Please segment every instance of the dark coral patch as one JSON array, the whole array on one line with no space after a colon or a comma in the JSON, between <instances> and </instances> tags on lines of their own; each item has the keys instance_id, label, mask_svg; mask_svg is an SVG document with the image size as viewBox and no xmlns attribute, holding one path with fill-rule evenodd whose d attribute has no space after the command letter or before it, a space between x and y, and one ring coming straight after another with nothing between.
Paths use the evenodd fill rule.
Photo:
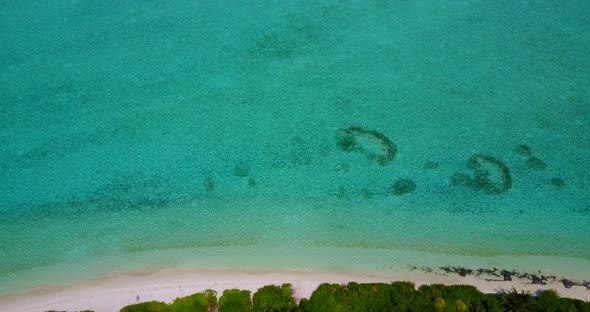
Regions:
<instances>
[{"instance_id":1,"label":"dark coral patch","mask_svg":"<svg viewBox=\"0 0 590 312\"><path fill-rule=\"evenodd\" d=\"M455 174L451 175L450 180L451 185L458 186L467 186L471 183L472 179L470 175L463 173L453 173Z\"/></svg>"},{"instance_id":2,"label":"dark coral patch","mask_svg":"<svg viewBox=\"0 0 590 312\"><path fill-rule=\"evenodd\" d=\"M349 199L349 197L348 190L343 186L339 186L336 193L336 197L341 200L345 199Z\"/></svg>"},{"instance_id":3,"label":"dark coral patch","mask_svg":"<svg viewBox=\"0 0 590 312\"><path fill-rule=\"evenodd\" d=\"M234 176L241 177L248 177L250 169L249 166L243 163L237 163L234 169Z\"/></svg>"},{"instance_id":4,"label":"dark coral patch","mask_svg":"<svg viewBox=\"0 0 590 312\"><path fill-rule=\"evenodd\" d=\"M537 157L533 156L527 160L527 165L529 169L540 171L545 169L547 168L547 164L544 161Z\"/></svg>"},{"instance_id":5,"label":"dark coral patch","mask_svg":"<svg viewBox=\"0 0 590 312\"><path fill-rule=\"evenodd\" d=\"M565 181L563 179L559 178L552 178L550 181L553 186L557 188L561 188L565 186Z\"/></svg>"},{"instance_id":6,"label":"dark coral patch","mask_svg":"<svg viewBox=\"0 0 590 312\"><path fill-rule=\"evenodd\" d=\"M401 178L396 181L393 185L392 190L393 194L399 196L411 193L415 191L416 187L416 185L414 181L410 179L406 178Z\"/></svg>"},{"instance_id":7,"label":"dark coral patch","mask_svg":"<svg viewBox=\"0 0 590 312\"><path fill-rule=\"evenodd\" d=\"M503 162L491 156L480 154L476 154L471 156L467 163L467 168L471 170L473 174L456 173L451 176L451 184L465 187L488 194L495 195L503 194L508 192L512 186L512 180L509 169Z\"/></svg>"},{"instance_id":8,"label":"dark coral patch","mask_svg":"<svg viewBox=\"0 0 590 312\"><path fill-rule=\"evenodd\" d=\"M380 132L373 130L369 130L359 127L351 127L349 128L339 130L337 134L337 146L343 151L353 151L361 153L367 158L382 166L386 165L394 159L397 152L397 149L395 145L390 139Z\"/></svg>"},{"instance_id":9,"label":"dark coral patch","mask_svg":"<svg viewBox=\"0 0 590 312\"><path fill-rule=\"evenodd\" d=\"M203 185L206 192L211 193L215 191L215 181L212 177L208 176L203 180Z\"/></svg>"},{"instance_id":10,"label":"dark coral patch","mask_svg":"<svg viewBox=\"0 0 590 312\"><path fill-rule=\"evenodd\" d=\"M250 52L252 56L257 57L268 57L282 59L288 59L293 57L295 53L293 43L288 40L285 36L275 33L263 35L256 43L255 47Z\"/></svg>"},{"instance_id":11,"label":"dark coral patch","mask_svg":"<svg viewBox=\"0 0 590 312\"><path fill-rule=\"evenodd\" d=\"M366 188L362 188L360 191L361 194L364 199L371 199L375 194Z\"/></svg>"},{"instance_id":12,"label":"dark coral patch","mask_svg":"<svg viewBox=\"0 0 590 312\"><path fill-rule=\"evenodd\" d=\"M433 170L438 168L439 166L440 165L436 162L432 161L429 161L424 164L424 169Z\"/></svg>"},{"instance_id":13,"label":"dark coral patch","mask_svg":"<svg viewBox=\"0 0 590 312\"><path fill-rule=\"evenodd\" d=\"M521 144L514 147L514 152L526 156L532 156L532 152L531 148L527 145L523 144Z\"/></svg>"},{"instance_id":14,"label":"dark coral patch","mask_svg":"<svg viewBox=\"0 0 590 312\"><path fill-rule=\"evenodd\" d=\"M336 171L343 172L343 173L347 173L350 169L350 165L348 163L344 162L342 162L336 167Z\"/></svg>"},{"instance_id":15,"label":"dark coral patch","mask_svg":"<svg viewBox=\"0 0 590 312\"><path fill-rule=\"evenodd\" d=\"M340 149L344 151L352 151L356 146L356 141L352 135L347 134L345 135L340 135L338 138L337 144Z\"/></svg>"}]
</instances>

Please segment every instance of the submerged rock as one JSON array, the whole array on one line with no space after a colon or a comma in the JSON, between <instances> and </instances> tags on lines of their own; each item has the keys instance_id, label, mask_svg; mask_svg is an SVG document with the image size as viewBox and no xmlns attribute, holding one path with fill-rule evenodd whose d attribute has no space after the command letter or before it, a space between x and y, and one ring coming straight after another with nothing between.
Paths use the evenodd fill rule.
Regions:
<instances>
[{"instance_id":1,"label":"submerged rock","mask_svg":"<svg viewBox=\"0 0 590 312\"><path fill-rule=\"evenodd\" d=\"M502 275L504 281L512 281L512 275L515 275L513 274L515 273L511 272L505 270L503 270L499 273Z\"/></svg>"},{"instance_id":2,"label":"submerged rock","mask_svg":"<svg viewBox=\"0 0 590 312\"><path fill-rule=\"evenodd\" d=\"M359 127L352 127L339 130L337 134L337 146L343 151L349 152L354 151L362 154L367 158L382 166L386 165L392 161L397 153L397 149L395 145L390 139L380 132L373 130L369 130Z\"/></svg>"},{"instance_id":3,"label":"submerged rock","mask_svg":"<svg viewBox=\"0 0 590 312\"><path fill-rule=\"evenodd\" d=\"M487 275L492 276L499 277L498 272L497 274L497 270L495 267L492 269L481 268L476 270L476 275L478 276L483 275Z\"/></svg>"},{"instance_id":4,"label":"submerged rock","mask_svg":"<svg viewBox=\"0 0 590 312\"><path fill-rule=\"evenodd\" d=\"M460 276L465 277L468 275L472 274L473 271L469 269L461 268L459 268L459 270L457 272Z\"/></svg>"},{"instance_id":5,"label":"submerged rock","mask_svg":"<svg viewBox=\"0 0 590 312\"><path fill-rule=\"evenodd\" d=\"M561 282L563 283L564 287L568 289L573 288L571 287L575 285L576 284L572 281L567 279L562 279Z\"/></svg>"},{"instance_id":6,"label":"submerged rock","mask_svg":"<svg viewBox=\"0 0 590 312\"><path fill-rule=\"evenodd\" d=\"M491 156L482 154L474 154L468 161L466 167L472 171L471 175L463 173L456 173L451 176L451 184L465 187L488 194L495 195L503 194L508 192L512 186L512 180L509 168L501 161Z\"/></svg>"},{"instance_id":7,"label":"submerged rock","mask_svg":"<svg viewBox=\"0 0 590 312\"><path fill-rule=\"evenodd\" d=\"M440 267L440 269L447 273L455 273L463 277L473 274L473 270L471 269L466 268L462 267L452 267L447 266L443 267Z\"/></svg>"},{"instance_id":8,"label":"submerged rock","mask_svg":"<svg viewBox=\"0 0 590 312\"><path fill-rule=\"evenodd\" d=\"M532 284L541 285L546 285L546 282L545 284L544 280L543 276L539 277L535 275L531 275Z\"/></svg>"}]
</instances>

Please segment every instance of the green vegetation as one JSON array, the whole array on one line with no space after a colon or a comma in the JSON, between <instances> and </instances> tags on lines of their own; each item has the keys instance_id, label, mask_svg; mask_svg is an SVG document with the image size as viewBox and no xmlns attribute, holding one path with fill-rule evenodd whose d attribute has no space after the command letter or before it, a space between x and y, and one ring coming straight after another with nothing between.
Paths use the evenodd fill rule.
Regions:
<instances>
[{"instance_id":1,"label":"green vegetation","mask_svg":"<svg viewBox=\"0 0 590 312\"><path fill-rule=\"evenodd\" d=\"M153 301L149 301L151 302L146 302L128 306L124 307L121 311L122 312L169 312L173 311L171 307L170 306L163 302Z\"/></svg>"},{"instance_id":2,"label":"green vegetation","mask_svg":"<svg viewBox=\"0 0 590 312\"><path fill-rule=\"evenodd\" d=\"M225 290L220 298L219 303L219 312L241 312L252 311L252 306L251 295L250 291L245 290L243 291L236 289L232 289L230 290Z\"/></svg>"},{"instance_id":3,"label":"green vegetation","mask_svg":"<svg viewBox=\"0 0 590 312\"><path fill-rule=\"evenodd\" d=\"M62 311L48 310L50 311L45 311L48 312L68 312L66 311ZM78 311L81 312L95 312L91 310L84 310L82 311Z\"/></svg>"},{"instance_id":4,"label":"green vegetation","mask_svg":"<svg viewBox=\"0 0 590 312\"><path fill-rule=\"evenodd\" d=\"M196 312L204 312L215 311L217 304L216 292L212 290L207 290L202 293L198 293L185 297L175 299L172 304L168 304L161 302L154 301L141 303L124 307L120 312Z\"/></svg>"},{"instance_id":5,"label":"green vegetation","mask_svg":"<svg viewBox=\"0 0 590 312\"><path fill-rule=\"evenodd\" d=\"M177 298L170 306L172 311L177 312L207 312L215 308L217 304L216 292L212 290L208 290L203 293L199 293L195 294L185 297L181 298Z\"/></svg>"},{"instance_id":6,"label":"green vegetation","mask_svg":"<svg viewBox=\"0 0 590 312\"><path fill-rule=\"evenodd\" d=\"M253 311L262 312L270 312L274 311L281 312L287 312L296 311L297 305L292 295L291 284L283 284L281 287L273 285L262 287L253 295Z\"/></svg>"},{"instance_id":7,"label":"green vegetation","mask_svg":"<svg viewBox=\"0 0 590 312\"><path fill-rule=\"evenodd\" d=\"M313 293L309 301L303 299L300 305L300 311L318 312L323 311L329 312L354 311L443 311L451 312L458 311L574 311L590 311L590 303L579 300L564 298L560 298L555 291L547 291L536 297L529 294L514 291L497 294L483 294L474 287L461 285L457 286L432 285L423 286L416 290L413 284L405 282L399 282L391 284L361 284L351 283L347 285L323 284Z\"/></svg>"},{"instance_id":8,"label":"green vegetation","mask_svg":"<svg viewBox=\"0 0 590 312\"><path fill-rule=\"evenodd\" d=\"M459 312L463 311L494 312L507 311L590 312L590 303L574 299L562 298L553 290L546 291L537 296L513 290L494 294L483 294L474 287L462 285L446 286L437 284L421 286L418 290L413 283L407 282L358 284L353 282L346 285L332 284L322 284L314 291L309 299L302 298L298 306L292 296L291 284L279 286L271 285L260 288L252 297L250 292L233 289L224 291L217 306L216 293L212 290L177 299L170 305L154 301L124 307L121 312L198 311L211 312L215 311L224 312L374 312L382 311L401 312Z\"/></svg>"},{"instance_id":9,"label":"green vegetation","mask_svg":"<svg viewBox=\"0 0 590 312\"><path fill-rule=\"evenodd\" d=\"M414 285L410 283L378 284L365 284L349 283L348 285L328 284L322 284L318 288L311 296L309 302L301 306L301 310L310 312L349 311L410 311L407 302L411 302L415 291Z\"/></svg>"}]
</instances>

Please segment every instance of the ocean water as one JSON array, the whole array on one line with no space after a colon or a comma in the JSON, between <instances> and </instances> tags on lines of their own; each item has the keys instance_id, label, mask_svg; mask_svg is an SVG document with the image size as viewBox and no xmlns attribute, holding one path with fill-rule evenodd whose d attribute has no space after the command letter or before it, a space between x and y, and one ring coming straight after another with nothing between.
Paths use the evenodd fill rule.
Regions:
<instances>
[{"instance_id":1,"label":"ocean water","mask_svg":"<svg viewBox=\"0 0 590 312\"><path fill-rule=\"evenodd\" d=\"M0 2L0 295L108 274L180 267L208 268L329 270L346 272L389 273L419 266L465 265L473 268L494 267L590 279L590 22L590 2L582 0L548 1L419 0L315 1L215 1L9 0Z\"/></svg>"}]
</instances>

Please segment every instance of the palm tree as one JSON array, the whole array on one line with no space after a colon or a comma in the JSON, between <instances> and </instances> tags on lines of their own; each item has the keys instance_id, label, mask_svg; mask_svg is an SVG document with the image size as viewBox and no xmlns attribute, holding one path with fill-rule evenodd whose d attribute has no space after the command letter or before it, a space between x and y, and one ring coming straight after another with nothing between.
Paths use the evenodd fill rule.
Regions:
<instances>
[{"instance_id":1,"label":"palm tree","mask_svg":"<svg viewBox=\"0 0 590 312\"><path fill-rule=\"evenodd\" d=\"M535 302L534 298L532 297L530 293L520 292L517 292L514 288L510 291L506 291L503 288L499 294L499 302L501 306L505 311L510 312L524 312L535 311L536 309L534 308Z\"/></svg>"}]
</instances>

